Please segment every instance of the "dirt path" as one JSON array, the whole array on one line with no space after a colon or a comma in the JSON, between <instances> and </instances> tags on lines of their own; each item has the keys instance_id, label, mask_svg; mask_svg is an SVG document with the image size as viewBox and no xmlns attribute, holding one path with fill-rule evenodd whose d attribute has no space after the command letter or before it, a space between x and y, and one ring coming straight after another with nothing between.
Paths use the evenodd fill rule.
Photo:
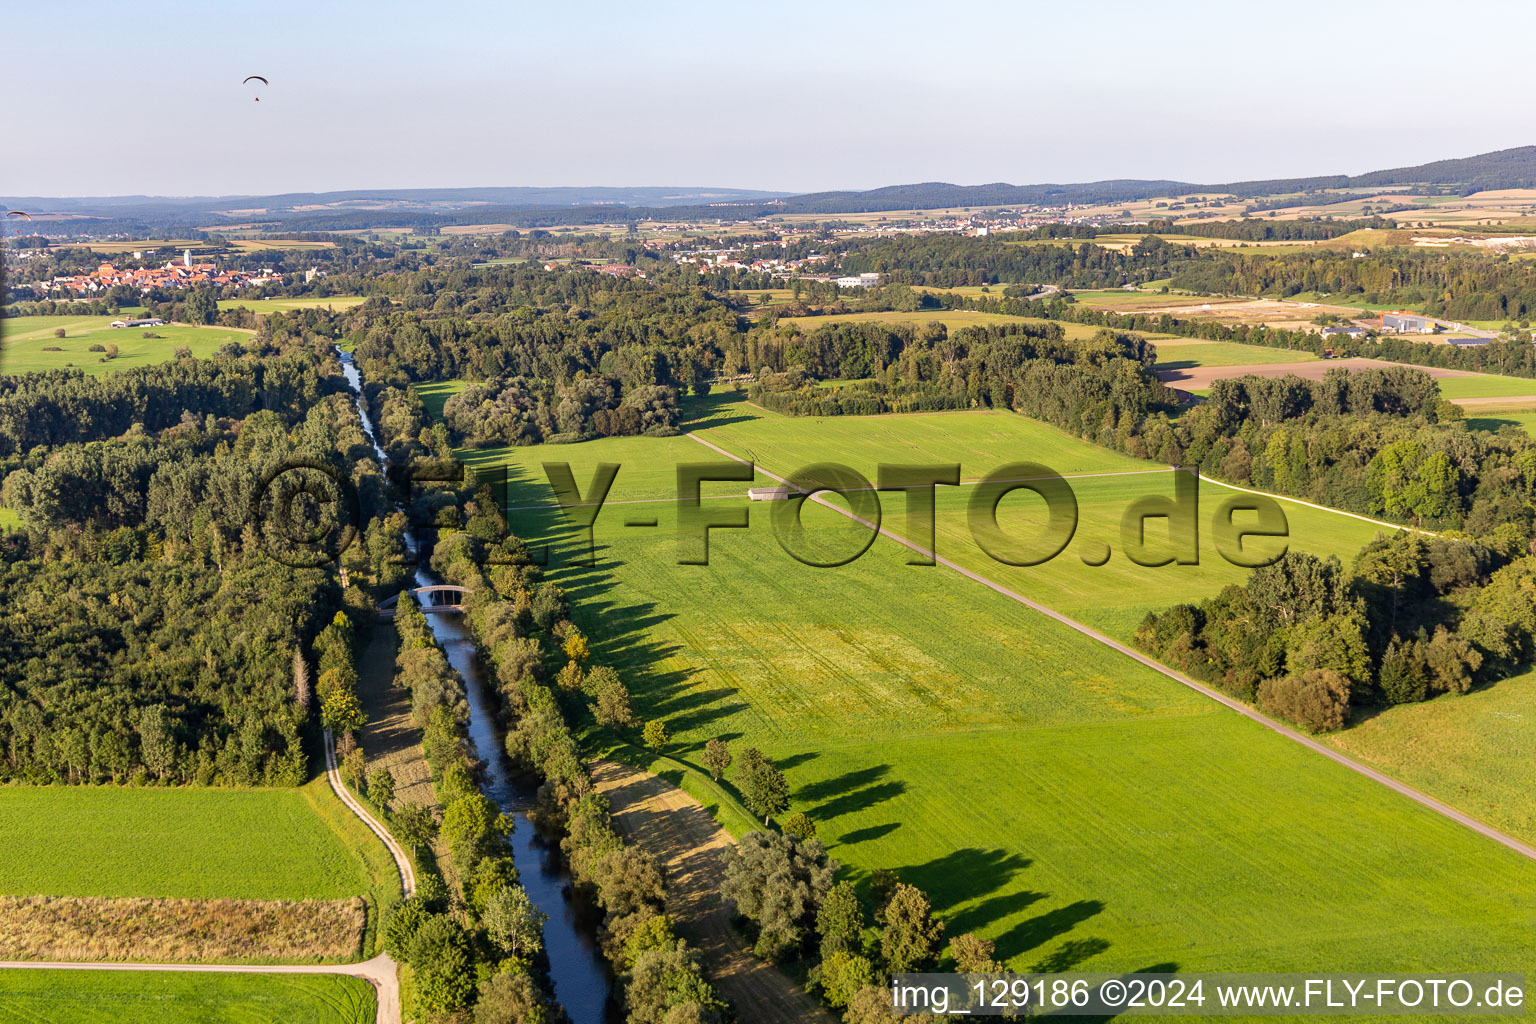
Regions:
<instances>
[{"instance_id":1,"label":"dirt path","mask_svg":"<svg viewBox=\"0 0 1536 1024\"><path fill-rule=\"evenodd\" d=\"M667 912L674 918L683 937L701 953L719 993L735 1008L740 1024L833 1024L835 1018L780 970L754 956L732 924L732 912L719 893L723 853L734 841L695 799L656 775L614 762L598 761L591 766L599 791L608 795L616 826L642 849L655 856L664 868L667 882Z\"/></svg>"},{"instance_id":2,"label":"dirt path","mask_svg":"<svg viewBox=\"0 0 1536 1024\"><path fill-rule=\"evenodd\" d=\"M1254 708L1204 685L1107 636L1059 612L1024 596L841 507L818 493L809 499L855 521L959 574L985 586L999 594L1055 620L1145 666L1228 707L1251 720L1472 830L1532 860L1536 860L1536 849L1448 805L1262 714ZM688 437L720 454L739 462L749 461L689 432ZM788 482L757 465L758 472L782 483Z\"/></svg>"}]
</instances>

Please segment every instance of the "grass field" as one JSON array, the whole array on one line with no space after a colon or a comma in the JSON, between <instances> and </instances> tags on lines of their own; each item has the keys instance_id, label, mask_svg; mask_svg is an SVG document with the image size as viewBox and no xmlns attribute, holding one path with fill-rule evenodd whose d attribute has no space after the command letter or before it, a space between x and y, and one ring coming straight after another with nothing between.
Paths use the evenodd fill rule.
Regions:
<instances>
[{"instance_id":1,"label":"grass field","mask_svg":"<svg viewBox=\"0 0 1536 1024\"><path fill-rule=\"evenodd\" d=\"M885 866L928 891L953 934L974 930L998 941L998 955L1016 968L1213 970L1530 968L1536 866L1119 655L944 568L907 565L907 550L880 537L865 556L839 569L817 569L790 558L775 540L770 506L751 506L751 529L712 531L709 566L677 565L674 464L720 458L689 439L619 438L568 446L463 453L468 462L507 464L514 530L557 544L553 569L595 645L594 662L617 664L629 679L641 716L668 721L673 756L696 764L699 745L712 736L761 747L788 772L794 809L806 811L855 878ZM1126 473L1150 467L1006 413L793 420L758 414L745 404L716 401L701 428L712 442L782 473L829 457L869 472L878 461L961 462L963 479L1014 460L1032 459L1065 473ZM1057 561L1034 569L1008 569L963 548L964 488L940 488L938 543L941 553L1114 634L1132 628L1142 609L1206 594L1243 574L1227 564L1144 570L1117 556L1099 570L1080 563L1078 542ZM609 499L596 531L597 565L583 568L560 556L572 539L550 506L541 461L570 461L583 488L599 460L623 465ZM1118 515L1129 499L1167 485L1167 474L1074 479L1085 545L1118 541ZM1353 552L1376 527L1287 503L1294 536L1311 550ZM806 505L804 546L856 548L864 531L826 509ZM1004 527L1019 531L1032 513L1021 497L1003 502ZM901 497L886 494L886 526L905 530ZM740 495L746 483L713 483L705 495ZM725 496L703 504L716 512L747 503ZM657 527L623 525L655 516Z\"/></svg>"},{"instance_id":2,"label":"grass field","mask_svg":"<svg viewBox=\"0 0 1536 1024\"><path fill-rule=\"evenodd\" d=\"M263 1024L370 1024L375 1019L376 999L372 985L360 979L331 975L276 975L0 969L0 1024Z\"/></svg>"},{"instance_id":3,"label":"grass field","mask_svg":"<svg viewBox=\"0 0 1536 1024\"><path fill-rule=\"evenodd\" d=\"M246 342L254 332L240 329L173 324L147 329L114 329L109 326L116 316L66 316L15 317L0 321L0 373L15 374L73 367L93 376L138 367L154 365L173 359L177 347L188 346L195 357L208 357L228 341ZM91 344L117 344L119 357L101 362L105 353L88 351ZM64 339L55 338L54 332L61 327L67 333ZM141 336L147 331L159 337L150 340ZM55 346L61 351L44 351Z\"/></svg>"},{"instance_id":4,"label":"grass field","mask_svg":"<svg viewBox=\"0 0 1536 1024\"><path fill-rule=\"evenodd\" d=\"M13 531L21 528L21 524L20 515L13 510L0 505L0 532Z\"/></svg>"},{"instance_id":5,"label":"grass field","mask_svg":"<svg viewBox=\"0 0 1536 1024\"><path fill-rule=\"evenodd\" d=\"M1516 426L1522 428L1533 437L1536 437L1536 408L1522 405L1505 408L1501 407L1477 406L1463 409L1467 414L1465 421L1470 428L1483 430L1496 431L1506 426ZM0 526L4 523L5 510L0 508Z\"/></svg>"},{"instance_id":6,"label":"grass field","mask_svg":"<svg viewBox=\"0 0 1536 1024\"><path fill-rule=\"evenodd\" d=\"M387 899L398 893L398 878L381 843L336 799L322 776L299 789L237 789L89 787L2 787L0 795L0 893L8 895L178 897L193 898L231 897L274 900L329 899L371 894Z\"/></svg>"},{"instance_id":7,"label":"grass field","mask_svg":"<svg viewBox=\"0 0 1536 1024\"><path fill-rule=\"evenodd\" d=\"M417 384L413 388L421 398L429 413L434 418L441 417L443 406L450 397L464 389L468 382L460 379Z\"/></svg>"},{"instance_id":8,"label":"grass field","mask_svg":"<svg viewBox=\"0 0 1536 1024\"><path fill-rule=\"evenodd\" d=\"M1039 324L1047 321L969 310L922 310L915 312L874 312L802 317L786 317L779 320L779 324L794 324L807 334L819 326L840 323L874 322L881 323L909 323L919 326L934 322L943 323L950 331L977 325L1027 322ZM1068 339L1091 339L1100 328L1067 322L1060 322Z\"/></svg>"},{"instance_id":9,"label":"grass field","mask_svg":"<svg viewBox=\"0 0 1536 1024\"><path fill-rule=\"evenodd\" d=\"M326 297L275 298L265 299L239 299L219 300L219 310L245 307L254 313L261 314L311 308L330 309L339 311L359 305L366 300L361 296L331 296Z\"/></svg>"},{"instance_id":10,"label":"grass field","mask_svg":"<svg viewBox=\"0 0 1536 1024\"><path fill-rule=\"evenodd\" d=\"M1248 365L1266 363L1289 363L1316 360L1316 356L1307 351L1272 348L1225 342L1193 341L1158 341L1156 345L1158 352L1157 369L1177 369L1204 366Z\"/></svg>"},{"instance_id":11,"label":"grass field","mask_svg":"<svg viewBox=\"0 0 1536 1024\"><path fill-rule=\"evenodd\" d=\"M1536 379L1508 377L1482 374L1476 376L1439 378L1438 383L1443 397L1450 399L1504 397L1520 397L1536 395Z\"/></svg>"}]
</instances>

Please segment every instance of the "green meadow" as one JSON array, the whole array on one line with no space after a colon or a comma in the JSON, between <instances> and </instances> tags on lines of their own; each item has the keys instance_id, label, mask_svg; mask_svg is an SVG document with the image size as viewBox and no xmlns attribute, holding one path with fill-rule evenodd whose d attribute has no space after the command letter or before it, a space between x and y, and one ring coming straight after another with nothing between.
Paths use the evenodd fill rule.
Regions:
<instances>
[{"instance_id":1,"label":"green meadow","mask_svg":"<svg viewBox=\"0 0 1536 1024\"><path fill-rule=\"evenodd\" d=\"M377 903L399 894L398 876L382 844L336 799L322 776L298 789L135 788L110 786L0 786L0 894L88 897L241 898L275 900L334 899L367 894Z\"/></svg>"},{"instance_id":2,"label":"green meadow","mask_svg":"<svg viewBox=\"0 0 1536 1024\"><path fill-rule=\"evenodd\" d=\"M264 1024L370 1024L375 1020L376 998L372 985L360 979L334 975L286 975L25 969L0 970L0 1024Z\"/></svg>"},{"instance_id":3,"label":"green meadow","mask_svg":"<svg viewBox=\"0 0 1536 1024\"><path fill-rule=\"evenodd\" d=\"M118 317L65 315L0 319L0 373L15 374L73 367L93 376L172 361L176 349L185 346L197 357L208 357L229 341L247 342L253 332L241 329L173 324L150 328L110 328L110 323ZM104 352L89 351L92 344L118 346L118 357L107 360ZM55 338L55 331L62 328L65 332L64 339ZM143 337L146 332L158 337L147 339Z\"/></svg>"},{"instance_id":4,"label":"green meadow","mask_svg":"<svg viewBox=\"0 0 1536 1024\"><path fill-rule=\"evenodd\" d=\"M952 933L980 931L1013 968L1133 970L1530 969L1536 865L1283 738L1134 661L943 567L908 565L912 552L884 536L841 568L814 568L789 555L779 541L826 561L859 549L870 533L831 510L806 502L800 529L772 519L793 506L743 501L746 482L705 483L701 508L717 514L748 507L750 527L711 531L707 565L678 564L699 545L678 541L675 465L722 459L690 438L613 438L580 444L460 453L471 465L507 467L511 526L537 546L551 544L551 576L568 589L597 661L624 672L642 716L668 722L672 757L694 765L707 738L760 747L787 771L793 809L805 811L855 879L884 866L929 892ZM1243 570L1209 560L1202 526L1202 565L1161 570L1131 566L1120 554L1118 518L1129 500L1168 489L1172 475L1008 413L972 413L795 420L763 414L742 402L709 400L696 427L707 440L780 474L829 458L871 475L877 462L960 462L964 480L1022 459L1074 476L1081 533L1057 561L1032 569L1005 567L966 547L965 506L975 485L939 489L939 552L1017 591L1123 637L1145 609L1196 598L1242 578ZM569 461L583 489L598 461L622 466L594 532L595 564L580 564L584 543L552 505L541 462ZM1377 527L1287 502L1296 544L1350 555ZM1026 537L1040 513L1023 491L1002 501L1001 525ZM907 529L902 495L882 494L887 528ZM1116 550L1108 565L1091 569L1079 557L1106 541ZM1207 517L1222 490L1208 484L1200 514Z\"/></svg>"},{"instance_id":5,"label":"green meadow","mask_svg":"<svg viewBox=\"0 0 1536 1024\"><path fill-rule=\"evenodd\" d=\"M244 308L258 314L299 310L313 308L340 311L359 305L366 300L361 296L344 296L253 299L243 298L219 300L218 305L220 310Z\"/></svg>"},{"instance_id":6,"label":"green meadow","mask_svg":"<svg viewBox=\"0 0 1536 1024\"><path fill-rule=\"evenodd\" d=\"M912 312L891 311L780 318L779 324L794 324L803 332L809 333L819 326L842 323L909 323L919 326L934 322L942 323L951 331L970 326L1026 322L1040 324L1048 321L970 310L951 310L937 309ZM1100 328L1062 321L1061 325L1067 338L1074 340L1092 338Z\"/></svg>"},{"instance_id":7,"label":"green meadow","mask_svg":"<svg viewBox=\"0 0 1536 1024\"><path fill-rule=\"evenodd\" d=\"M1517 426L1536 438L1536 408L1521 406L1511 408L1480 406L1464 407L1466 425L1473 429L1497 431L1507 426ZM0 517L5 513L0 509Z\"/></svg>"},{"instance_id":8,"label":"green meadow","mask_svg":"<svg viewBox=\"0 0 1536 1024\"><path fill-rule=\"evenodd\" d=\"M1536 380L1485 374L1465 377L1442 377L1437 379L1442 395L1448 399L1510 397L1523 397L1536 395Z\"/></svg>"},{"instance_id":9,"label":"green meadow","mask_svg":"<svg viewBox=\"0 0 1536 1024\"><path fill-rule=\"evenodd\" d=\"M1158 340L1156 345L1158 357L1157 369L1182 369L1206 366L1233 366L1303 362L1316 360L1317 356L1304 350L1281 349L1227 342L1195 341L1174 341Z\"/></svg>"}]
</instances>

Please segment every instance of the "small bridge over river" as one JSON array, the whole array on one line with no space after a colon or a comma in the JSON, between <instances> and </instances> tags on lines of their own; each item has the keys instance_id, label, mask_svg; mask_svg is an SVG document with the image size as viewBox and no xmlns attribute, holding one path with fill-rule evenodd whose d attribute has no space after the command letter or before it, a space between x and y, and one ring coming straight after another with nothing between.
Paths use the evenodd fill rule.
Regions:
<instances>
[{"instance_id":1,"label":"small bridge over river","mask_svg":"<svg viewBox=\"0 0 1536 1024\"><path fill-rule=\"evenodd\" d=\"M461 612L466 610L464 602L470 592L467 588L455 585L440 584L421 587L405 591L411 595L424 613ZM396 615L399 594L395 594L382 601L379 607L379 614L381 618L391 619Z\"/></svg>"}]
</instances>

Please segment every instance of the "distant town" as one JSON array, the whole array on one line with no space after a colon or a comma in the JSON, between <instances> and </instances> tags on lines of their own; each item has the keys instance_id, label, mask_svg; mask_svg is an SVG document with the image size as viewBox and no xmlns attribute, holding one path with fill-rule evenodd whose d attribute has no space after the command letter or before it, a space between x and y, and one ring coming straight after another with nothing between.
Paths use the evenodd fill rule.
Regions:
<instances>
[{"instance_id":1,"label":"distant town","mask_svg":"<svg viewBox=\"0 0 1536 1024\"><path fill-rule=\"evenodd\" d=\"M121 267L111 262L104 262L88 274L54 277L50 280L34 282L30 287L40 298L65 292L80 296L91 296L121 285L146 293L158 288L182 290L204 285L237 289L283 283L284 275L268 267L259 271L222 270L214 263L192 263L191 250L185 250L181 262L168 261L161 267Z\"/></svg>"}]
</instances>

